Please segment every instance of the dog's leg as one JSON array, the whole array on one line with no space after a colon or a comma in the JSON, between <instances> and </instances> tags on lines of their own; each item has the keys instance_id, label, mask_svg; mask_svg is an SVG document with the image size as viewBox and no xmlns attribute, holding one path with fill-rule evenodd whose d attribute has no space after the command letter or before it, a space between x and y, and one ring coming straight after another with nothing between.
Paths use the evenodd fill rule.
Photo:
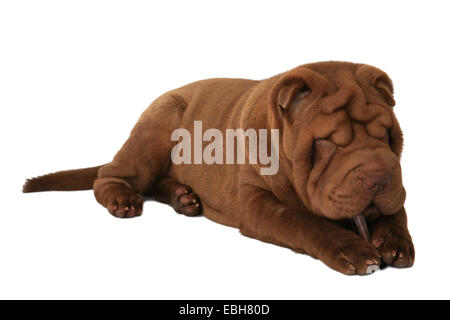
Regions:
<instances>
[{"instance_id":1,"label":"dog's leg","mask_svg":"<svg viewBox=\"0 0 450 320\"><path fill-rule=\"evenodd\" d=\"M415 257L415 252L413 243L407 227L407 219L405 209L403 208L397 213L390 216L384 216L382 215L371 224L372 242L378 249L382 257L383 262L389 265L400 268L409 267L413 265Z\"/></svg>"},{"instance_id":2,"label":"dog's leg","mask_svg":"<svg viewBox=\"0 0 450 320\"><path fill-rule=\"evenodd\" d=\"M270 191L251 185L242 185L239 191L240 217L240 230L242 234L267 242L289 247L295 251L308 254L323 261L328 266L345 274L358 274L363 275L372 272L380 263L380 256L376 248L370 243L353 232L341 228L322 218L307 211L296 208L290 208L282 204Z\"/></svg>"},{"instance_id":3,"label":"dog's leg","mask_svg":"<svg viewBox=\"0 0 450 320\"><path fill-rule=\"evenodd\" d=\"M155 183L163 174L170 162L170 153L173 146L171 139L171 134L179 125L185 106L184 101L178 96L166 94L156 100L142 115L131 133L129 138L114 158L112 162L100 169L98 176L94 184L94 193L98 202L108 209L113 216L124 218L137 216L142 213L142 199L140 194L154 194Z\"/></svg>"},{"instance_id":4,"label":"dog's leg","mask_svg":"<svg viewBox=\"0 0 450 320\"><path fill-rule=\"evenodd\" d=\"M180 183L175 179L171 177L164 177L157 182L155 190L155 199L160 202L166 203L173 207L175 211L181 214L188 216L196 216L201 214L201 208L202 210L200 199L197 194L195 194L189 186Z\"/></svg>"}]
</instances>

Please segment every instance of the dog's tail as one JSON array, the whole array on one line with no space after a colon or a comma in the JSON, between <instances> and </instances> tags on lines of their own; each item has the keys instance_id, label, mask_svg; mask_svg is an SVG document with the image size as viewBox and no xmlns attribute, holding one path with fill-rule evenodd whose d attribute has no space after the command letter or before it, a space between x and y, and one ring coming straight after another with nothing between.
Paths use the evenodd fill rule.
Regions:
<instances>
[{"instance_id":1,"label":"dog's tail","mask_svg":"<svg viewBox=\"0 0 450 320\"><path fill-rule=\"evenodd\" d=\"M27 193L45 191L65 191L88 190L93 188L93 184L98 174L99 169L105 165L100 166L71 170L61 171L44 175L26 180L22 192Z\"/></svg>"}]
</instances>

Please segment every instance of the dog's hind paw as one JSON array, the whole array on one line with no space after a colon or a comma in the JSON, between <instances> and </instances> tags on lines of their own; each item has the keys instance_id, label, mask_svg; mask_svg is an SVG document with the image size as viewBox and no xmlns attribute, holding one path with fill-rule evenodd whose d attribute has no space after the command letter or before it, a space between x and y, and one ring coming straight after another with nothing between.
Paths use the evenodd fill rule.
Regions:
<instances>
[{"instance_id":1,"label":"dog's hind paw","mask_svg":"<svg viewBox=\"0 0 450 320\"><path fill-rule=\"evenodd\" d=\"M201 214L201 204L200 199L197 194L192 191L191 188L185 185L179 184L173 191L171 195L171 205L177 213L183 214L187 216L196 216Z\"/></svg>"},{"instance_id":2,"label":"dog's hind paw","mask_svg":"<svg viewBox=\"0 0 450 320\"><path fill-rule=\"evenodd\" d=\"M112 199L107 205L107 210L108 208L109 213L116 217L121 218L131 218L139 216L142 214L143 206L143 200L139 195L131 193L125 193L119 194Z\"/></svg>"}]
</instances>

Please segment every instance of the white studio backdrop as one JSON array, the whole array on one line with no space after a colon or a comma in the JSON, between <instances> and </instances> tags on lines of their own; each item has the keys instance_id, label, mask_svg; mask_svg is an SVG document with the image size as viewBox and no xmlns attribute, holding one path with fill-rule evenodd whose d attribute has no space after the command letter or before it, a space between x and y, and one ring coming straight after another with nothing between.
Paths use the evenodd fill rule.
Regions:
<instances>
[{"instance_id":1,"label":"white studio backdrop","mask_svg":"<svg viewBox=\"0 0 450 320\"><path fill-rule=\"evenodd\" d=\"M1 198L0 229L0 298L134 298L223 299L406 298L449 298L450 275L445 269L450 263L448 252L450 215L448 207L448 147L450 106L448 95L450 66L448 32L450 28L446 1L379 1L375 3L358 1L229 1L225 2L203 1L1 1L0 9ZM301 64L323 60L339 60L367 63L385 70L394 81L397 114L405 135L405 148L402 162L410 229L416 248L416 265L408 270L387 269L367 277L345 277L307 256L241 236L237 230L216 224L204 218L189 218L176 214L170 207L154 202L145 203L143 217L124 221L111 217L95 200L91 192L21 194L21 188L25 178L59 170L97 165L109 162L125 140L141 112L157 97L166 91L196 80L213 77L266 78Z\"/></svg>"}]
</instances>

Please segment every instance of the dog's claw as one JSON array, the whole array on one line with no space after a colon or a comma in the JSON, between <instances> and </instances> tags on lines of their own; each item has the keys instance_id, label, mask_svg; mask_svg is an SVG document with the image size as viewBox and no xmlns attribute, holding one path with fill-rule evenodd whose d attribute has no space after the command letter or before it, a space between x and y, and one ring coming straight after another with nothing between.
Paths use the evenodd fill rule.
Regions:
<instances>
[{"instance_id":1,"label":"dog's claw","mask_svg":"<svg viewBox=\"0 0 450 320\"><path fill-rule=\"evenodd\" d=\"M375 265L370 265L367 267L366 274L371 274L379 270L380 270L379 266L374 264Z\"/></svg>"}]
</instances>

